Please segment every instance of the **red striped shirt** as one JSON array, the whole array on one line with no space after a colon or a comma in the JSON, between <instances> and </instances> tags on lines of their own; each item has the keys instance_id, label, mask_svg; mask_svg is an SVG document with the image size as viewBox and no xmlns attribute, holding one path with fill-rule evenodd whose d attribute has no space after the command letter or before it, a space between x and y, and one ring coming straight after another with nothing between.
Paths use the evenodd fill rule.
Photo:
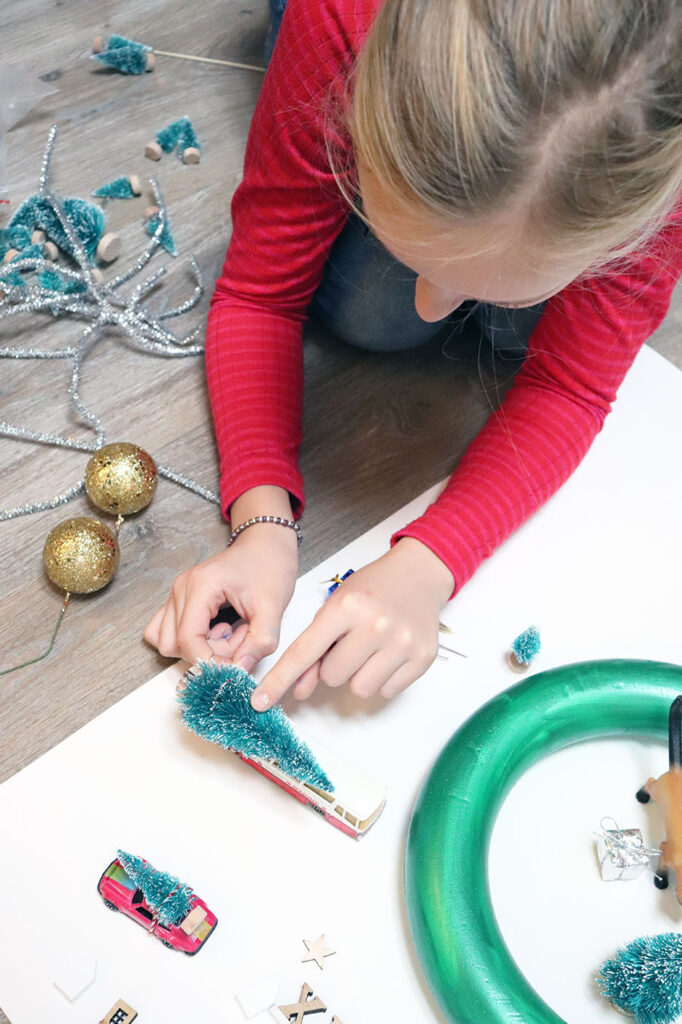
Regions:
<instances>
[{"instance_id":1,"label":"red striped shirt","mask_svg":"<svg viewBox=\"0 0 682 1024\"><path fill-rule=\"evenodd\" d=\"M372 23L381 0L289 0L276 48L257 103L247 145L243 180L232 201L233 234L211 303L206 340L206 371L220 457L222 506L226 517L231 503L248 488L265 484L281 486L291 493L296 516L304 509L303 483L298 465L303 395L302 324L331 246L350 212L329 167L326 142L331 135L340 162L350 159L349 140L336 130L333 113L340 108L355 57ZM673 217L644 254L630 261L627 272L610 273L571 285L549 301L531 339L528 355L503 403L465 452L444 491L425 513L394 536L417 537L450 567L458 590L492 551L558 489L580 462L602 425L619 387L639 348L664 318L682 268L682 216Z\"/></svg>"}]
</instances>

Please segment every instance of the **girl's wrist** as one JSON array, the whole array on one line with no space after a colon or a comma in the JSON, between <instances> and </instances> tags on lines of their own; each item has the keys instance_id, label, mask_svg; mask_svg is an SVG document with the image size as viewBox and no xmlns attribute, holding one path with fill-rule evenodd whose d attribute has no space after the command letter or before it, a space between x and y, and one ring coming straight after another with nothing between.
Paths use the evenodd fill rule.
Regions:
<instances>
[{"instance_id":1,"label":"girl's wrist","mask_svg":"<svg viewBox=\"0 0 682 1024\"><path fill-rule=\"evenodd\" d=\"M294 520L279 516L269 515L265 516L256 516L244 521L233 530L228 541L227 546L229 547L247 530L257 526L263 526L281 528L292 531L296 537L297 545L301 545L302 535L299 525Z\"/></svg>"},{"instance_id":2,"label":"girl's wrist","mask_svg":"<svg viewBox=\"0 0 682 1024\"><path fill-rule=\"evenodd\" d=\"M392 547L390 553L395 559L400 559L404 564L404 572L420 582L428 581L430 587L442 605L446 604L455 589L455 582L453 574L444 562L426 545L415 538L409 537L402 537Z\"/></svg>"},{"instance_id":3,"label":"girl's wrist","mask_svg":"<svg viewBox=\"0 0 682 1024\"><path fill-rule=\"evenodd\" d=\"M289 520L293 520L290 495L286 489L272 485L263 485L249 489L237 498L230 507L229 513L231 525L233 530L243 523L256 516L274 515Z\"/></svg>"}]
</instances>

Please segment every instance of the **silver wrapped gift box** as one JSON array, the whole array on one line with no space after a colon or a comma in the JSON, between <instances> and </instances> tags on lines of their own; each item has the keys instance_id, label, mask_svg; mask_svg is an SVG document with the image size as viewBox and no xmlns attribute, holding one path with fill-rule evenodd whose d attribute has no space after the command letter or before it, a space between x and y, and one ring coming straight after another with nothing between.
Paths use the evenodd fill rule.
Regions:
<instances>
[{"instance_id":1,"label":"silver wrapped gift box","mask_svg":"<svg viewBox=\"0 0 682 1024\"><path fill-rule=\"evenodd\" d=\"M657 855L659 851L652 850L645 847L640 829L603 829L602 835L597 838L597 847L602 879L607 881L614 880L630 880L638 877L648 865L651 857Z\"/></svg>"}]
</instances>

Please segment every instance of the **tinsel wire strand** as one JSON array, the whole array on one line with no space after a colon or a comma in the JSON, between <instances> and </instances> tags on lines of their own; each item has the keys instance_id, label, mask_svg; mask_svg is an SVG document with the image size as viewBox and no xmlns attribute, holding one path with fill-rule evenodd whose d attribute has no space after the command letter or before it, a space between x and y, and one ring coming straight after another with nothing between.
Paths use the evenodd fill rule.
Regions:
<instances>
[{"instance_id":1,"label":"tinsel wire strand","mask_svg":"<svg viewBox=\"0 0 682 1024\"><path fill-rule=\"evenodd\" d=\"M62 493L47 501L38 501L8 509L0 510L0 522L8 521L12 519L53 509L60 506L68 504L72 500L84 493L85 487L84 479L77 484Z\"/></svg>"},{"instance_id":2,"label":"tinsel wire strand","mask_svg":"<svg viewBox=\"0 0 682 1024\"><path fill-rule=\"evenodd\" d=\"M160 238L167 221L167 207L158 181L153 177L150 182L159 210L159 224L140 257L125 271L109 282L99 283L94 278L89 259L61 200L49 187L51 160L57 134L57 125L52 125L41 163L40 194L53 210L63 229L78 267L77 271L60 265L59 273L71 280L84 283L86 291L74 295L26 284L19 287L11 284L10 275L19 271L53 270L52 262L35 256L20 259L0 269L0 280L5 296L0 302L0 317L28 312L66 313L89 320L76 346L48 352L36 349L0 349L0 358L29 359L67 359L71 361L71 379L68 391L70 402L78 418L94 432L96 440L82 441L37 431L0 421L0 436L46 444L57 447L94 452L107 444L106 432L99 417L84 405L79 394L84 359L90 344L108 324L120 328L127 344L139 351L168 358L203 355L203 345L191 345L200 332L196 328L180 338L160 325L162 321L188 312L200 301L204 288L203 276L193 255L188 260L196 281L192 295L177 306L153 316L140 304L166 274L166 267L160 268L139 284L126 299L117 289L138 275L160 247ZM55 508L84 493L82 481L47 501L38 501L0 511L0 521ZM218 506L221 500L214 492L168 466L157 464L158 474Z\"/></svg>"},{"instance_id":3,"label":"tinsel wire strand","mask_svg":"<svg viewBox=\"0 0 682 1024\"><path fill-rule=\"evenodd\" d=\"M150 178L155 198L159 206L159 223L149 245L128 271L106 284L98 284L94 280L88 258L59 199L54 193L46 191L45 197L55 212L69 240L72 250L91 289L92 295L100 301L100 322L116 323L129 333L131 325L143 332L150 332L154 340L180 346L189 343L199 331L193 331L184 338L178 338L170 332L160 328L151 317L145 316L137 309L139 298L135 291L127 303L117 299L113 293L118 287L141 271L160 244L160 238L167 219L166 205L158 181ZM182 305L192 308L202 295L195 287L194 295ZM200 274L196 262L191 258L190 263L200 284ZM115 309L119 304L124 307L120 312ZM145 288L146 281L140 287Z\"/></svg>"},{"instance_id":4,"label":"tinsel wire strand","mask_svg":"<svg viewBox=\"0 0 682 1024\"><path fill-rule=\"evenodd\" d=\"M0 677L36 663L47 657L51 652L54 646L55 640L71 596L69 592L66 592L62 604L56 624L54 628L48 648L40 655L7 669L0 670Z\"/></svg>"},{"instance_id":5,"label":"tinsel wire strand","mask_svg":"<svg viewBox=\"0 0 682 1024\"><path fill-rule=\"evenodd\" d=\"M42 159L39 183L40 194L44 194L49 180L50 166L51 157L57 133L57 125L53 123L48 134L48 138Z\"/></svg>"},{"instance_id":6,"label":"tinsel wire strand","mask_svg":"<svg viewBox=\"0 0 682 1024\"><path fill-rule=\"evenodd\" d=\"M106 444L106 437L103 425L100 419L81 402L79 392L82 362L85 346L92 336L96 337L101 324L99 320L86 328L81 337L77 351L73 358L71 382L68 393L74 408L82 421L86 423L94 432L97 438L98 446Z\"/></svg>"},{"instance_id":7,"label":"tinsel wire strand","mask_svg":"<svg viewBox=\"0 0 682 1024\"><path fill-rule=\"evenodd\" d=\"M0 421L0 436L37 443L45 444L49 446L94 453L100 448L95 441L73 439L14 426ZM82 479L75 487L47 502L36 502L26 505L8 509L0 510L0 522L21 516L50 509L66 503L84 492L84 482ZM162 477L187 489L213 504L220 505L220 498L214 492L186 476L155 460L158 474Z\"/></svg>"}]
</instances>

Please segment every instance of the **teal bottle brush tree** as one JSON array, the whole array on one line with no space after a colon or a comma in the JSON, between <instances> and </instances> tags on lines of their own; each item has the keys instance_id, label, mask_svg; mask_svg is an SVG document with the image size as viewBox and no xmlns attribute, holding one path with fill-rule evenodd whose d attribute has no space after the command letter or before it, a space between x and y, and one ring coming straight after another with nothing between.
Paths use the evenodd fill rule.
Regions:
<instances>
[{"instance_id":1,"label":"teal bottle brush tree","mask_svg":"<svg viewBox=\"0 0 682 1024\"><path fill-rule=\"evenodd\" d=\"M76 197L66 197L61 202L61 207L69 222L71 228L91 264L98 258L107 261L119 254L120 244L118 236L106 231L106 218L102 210L94 204ZM49 197L38 192L24 200L14 214L8 226L9 231L19 231L23 228L30 233L35 228L41 229L56 246L75 258L76 254L72 240ZM115 239L117 244L111 245Z\"/></svg>"},{"instance_id":2,"label":"teal bottle brush tree","mask_svg":"<svg viewBox=\"0 0 682 1024\"><path fill-rule=\"evenodd\" d=\"M334 786L306 744L298 737L285 713L278 705L264 712L257 712L251 707L250 697L257 684L247 672L235 665L200 661L184 676L184 688L180 688L177 699L182 709L182 721L195 734L243 755L277 762L281 770L299 780L313 785L327 792L334 792Z\"/></svg>"},{"instance_id":3,"label":"teal bottle brush tree","mask_svg":"<svg viewBox=\"0 0 682 1024\"><path fill-rule=\"evenodd\" d=\"M541 642L539 629L533 625L528 628L515 638L507 655L507 662L510 668L516 672L525 672L537 657L541 649Z\"/></svg>"},{"instance_id":4,"label":"teal bottle brush tree","mask_svg":"<svg viewBox=\"0 0 682 1024\"><path fill-rule=\"evenodd\" d=\"M145 153L147 157L153 160L160 160L162 152L171 153L177 149L177 154L185 164L199 163L201 152L201 145L190 119L185 115L158 131L155 137L155 141L150 143L146 146Z\"/></svg>"},{"instance_id":5,"label":"teal bottle brush tree","mask_svg":"<svg viewBox=\"0 0 682 1024\"><path fill-rule=\"evenodd\" d=\"M162 227L158 207L152 205L147 212L148 216L145 225L145 229L148 235L153 237L158 235L158 240L160 245L173 256L177 256L177 247L170 226L169 219L167 214Z\"/></svg>"},{"instance_id":6,"label":"teal bottle brush tree","mask_svg":"<svg viewBox=\"0 0 682 1024\"><path fill-rule=\"evenodd\" d=\"M619 952L616 957L603 963L597 981L605 997L618 1008L634 1016L638 1024L672 1024L682 1013L682 934L669 933L636 939Z\"/></svg>"},{"instance_id":7,"label":"teal bottle brush tree","mask_svg":"<svg viewBox=\"0 0 682 1024\"><path fill-rule=\"evenodd\" d=\"M94 38L92 59L123 74L140 75L154 69L156 55L260 72L265 72L265 67L235 61L198 56L160 50L134 40L113 33L109 38L99 35Z\"/></svg>"},{"instance_id":8,"label":"teal bottle brush tree","mask_svg":"<svg viewBox=\"0 0 682 1024\"><path fill-rule=\"evenodd\" d=\"M157 916L158 921L163 925L169 926L186 917L192 908L193 889L171 874L157 870L148 861L119 849L118 857L126 872L136 886L140 888L144 897L150 908Z\"/></svg>"},{"instance_id":9,"label":"teal bottle brush tree","mask_svg":"<svg viewBox=\"0 0 682 1024\"><path fill-rule=\"evenodd\" d=\"M96 197L107 198L120 198L125 199L134 198L140 196L142 191L139 178L135 175L130 175L129 177L123 176L117 178L101 186L93 191L92 195Z\"/></svg>"},{"instance_id":10,"label":"teal bottle brush tree","mask_svg":"<svg viewBox=\"0 0 682 1024\"><path fill-rule=\"evenodd\" d=\"M101 44L101 37L95 40L95 46L96 52L92 55L92 59L105 66L126 75L137 75L153 70L155 62L151 47L115 34L108 38L106 48L98 49Z\"/></svg>"}]
</instances>

